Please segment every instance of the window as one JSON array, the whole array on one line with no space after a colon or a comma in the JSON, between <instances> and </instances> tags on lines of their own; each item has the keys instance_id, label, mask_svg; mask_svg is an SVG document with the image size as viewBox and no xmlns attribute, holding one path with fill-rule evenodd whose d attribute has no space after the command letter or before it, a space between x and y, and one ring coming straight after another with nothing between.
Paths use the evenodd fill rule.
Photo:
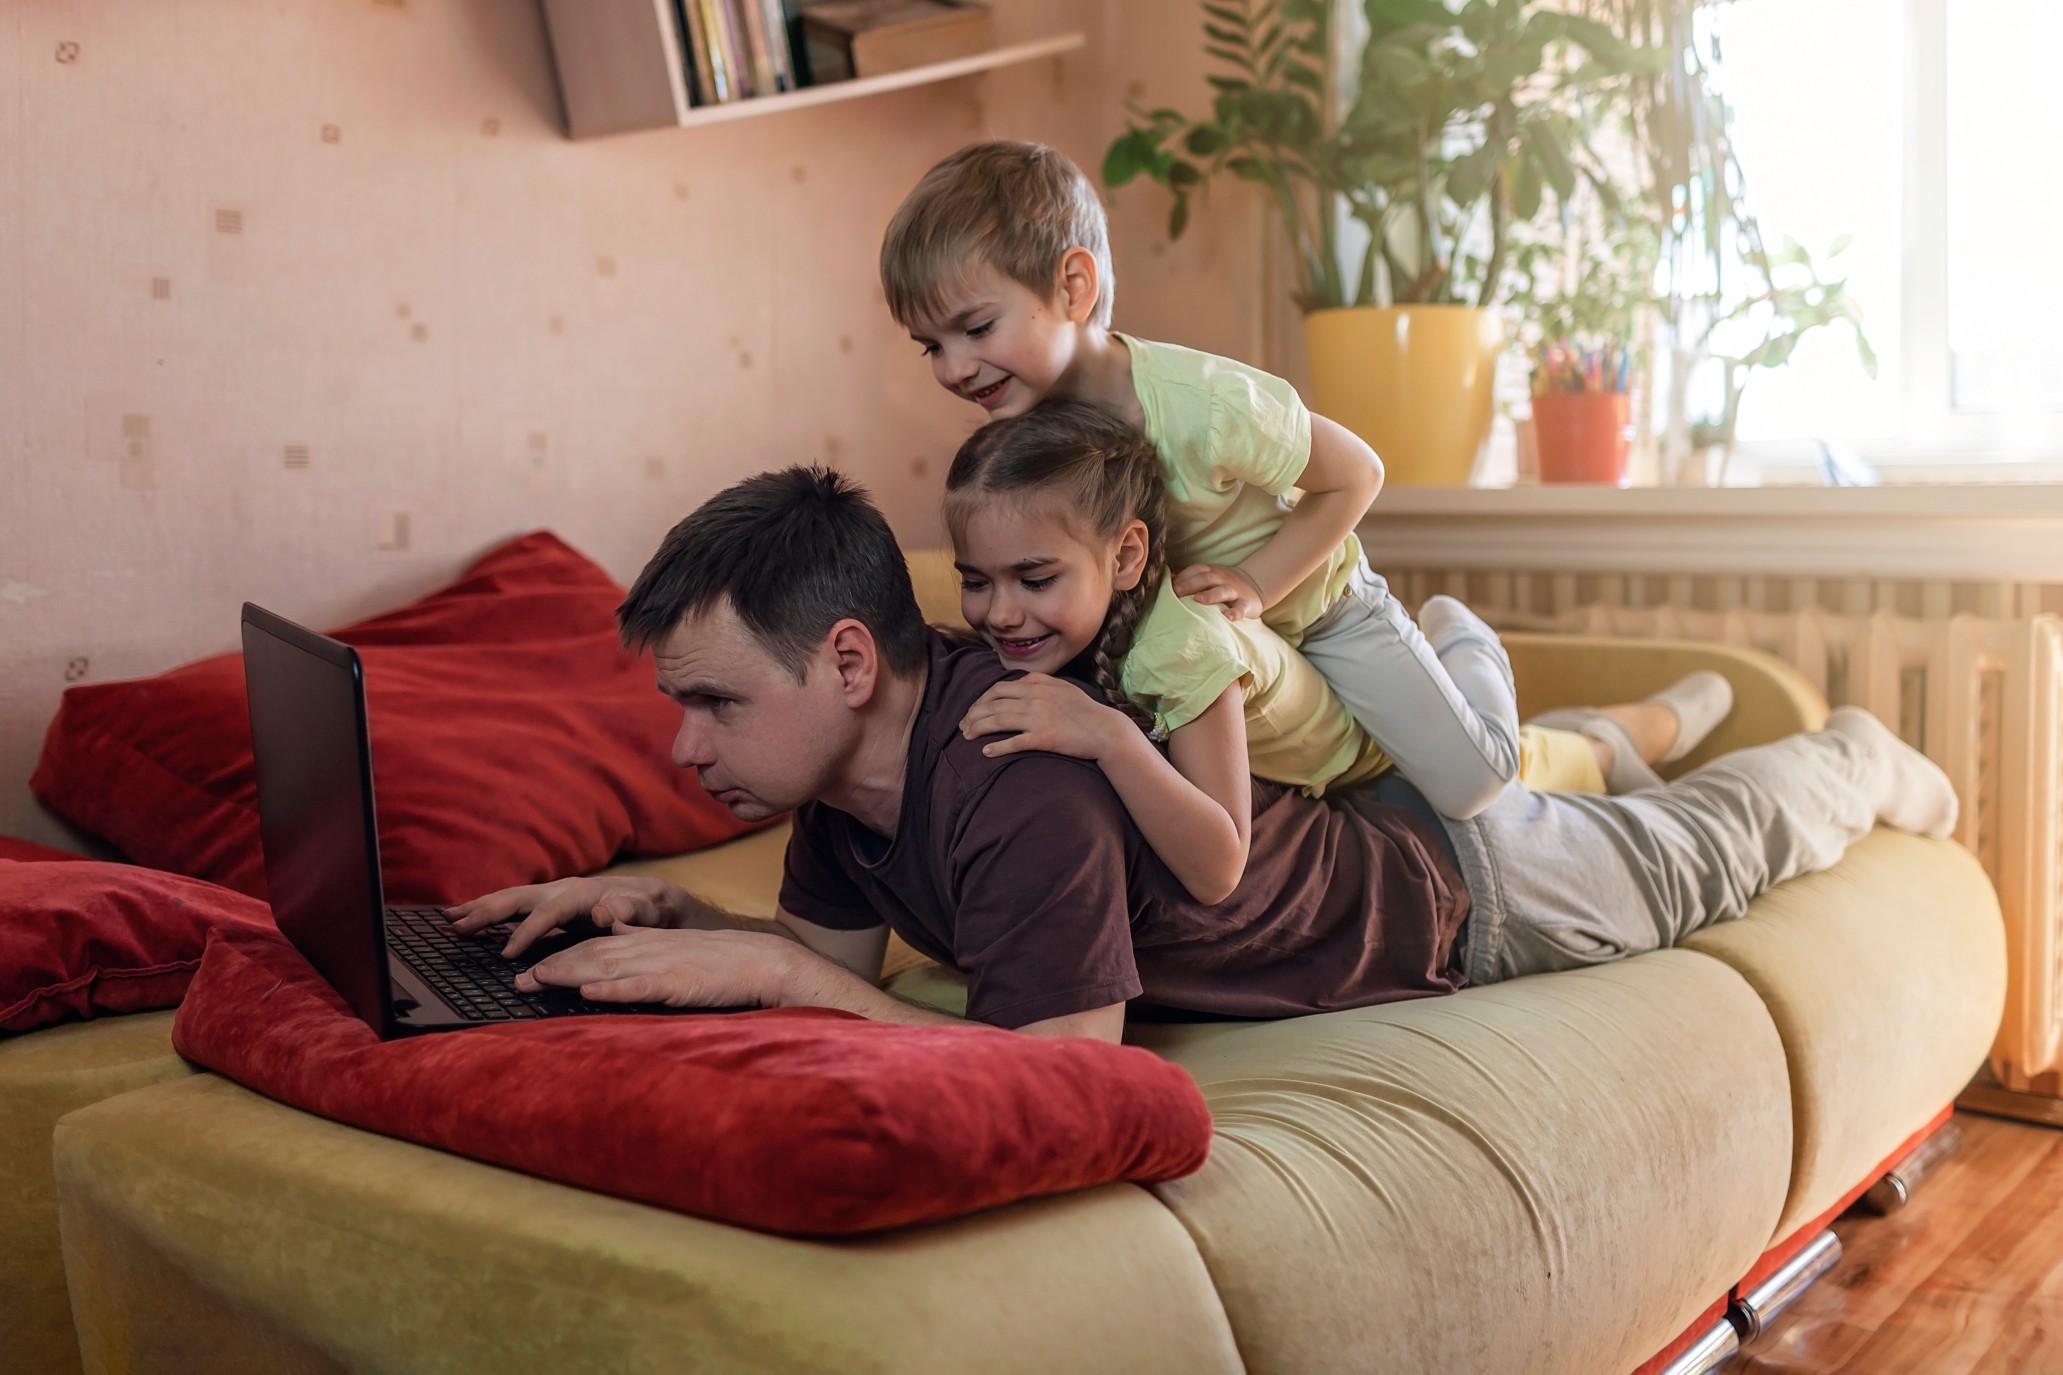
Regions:
<instances>
[{"instance_id":1,"label":"window","mask_svg":"<svg viewBox=\"0 0 2063 1375\"><path fill-rule=\"evenodd\" d=\"M1846 441L1879 463L2063 458L2063 273L2055 269L2050 226L2063 226L2063 185L2048 167L2063 136L2063 108L2048 98L2046 78L2063 45L2063 4L2055 0L1740 0L1707 11L1752 207L1772 245L1789 235L1819 259L1844 234L1853 240L1823 271L1847 278L1866 311L1865 328L1882 361L1875 382L1865 376L1845 329L1822 329L1800 346L1787 368L1755 376L1745 394L1738 431L1744 450L1778 462L1815 451L1819 440Z\"/></svg>"}]
</instances>

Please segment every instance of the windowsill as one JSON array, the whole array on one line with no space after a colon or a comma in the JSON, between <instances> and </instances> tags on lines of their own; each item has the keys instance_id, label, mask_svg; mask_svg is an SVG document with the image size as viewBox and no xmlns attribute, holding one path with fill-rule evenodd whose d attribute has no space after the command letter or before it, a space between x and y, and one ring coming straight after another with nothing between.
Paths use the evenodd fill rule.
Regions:
<instances>
[{"instance_id":1,"label":"windowsill","mask_svg":"<svg viewBox=\"0 0 2063 1375\"><path fill-rule=\"evenodd\" d=\"M1533 484L1501 488L1385 486L1369 516L1373 522L1394 516L1530 517L1560 515L1623 517L1950 517L2063 518L2063 484L1964 484L1952 485L1906 484L1871 487L1774 486L1706 488L1688 487L1615 487L1575 484Z\"/></svg>"},{"instance_id":2,"label":"windowsill","mask_svg":"<svg viewBox=\"0 0 2063 1375\"><path fill-rule=\"evenodd\" d=\"M1412 568L1892 578L1903 577L2063 582L2063 486L1962 484L1957 486L1646 488L1558 485L1475 488L1386 487L1359 528L1371 562L1379 570Z\"/></svg>"}]
</instances>

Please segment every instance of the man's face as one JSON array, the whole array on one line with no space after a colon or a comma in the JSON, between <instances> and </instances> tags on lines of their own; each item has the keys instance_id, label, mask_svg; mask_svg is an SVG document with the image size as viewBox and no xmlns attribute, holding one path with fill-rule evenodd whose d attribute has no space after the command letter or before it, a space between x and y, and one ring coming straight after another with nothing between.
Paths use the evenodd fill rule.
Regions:
<instances>
[{"instance_id":1,"label":"man's face","mask_svg":"<svg viewBox=\"0 0 2063 1375\"><path fill-rule=\"evenodd\" d=\"M855 716L841 694L838 674L828 654L813 658L801 683L767 651L726 602L705 613L688 617L653 649L660 689L683 708L683 718L670 755L676 767L696 769L700 785L741 820L754 821L784 813L824 795L857 738Z\"/></svg>"},{"instance_id":2,"label":"man's face","mask_svg":"<svg viewBox=\"0 0 2063 1375\"><path fill-rule=\"evenodd\" d=\"M966 274L960 285L949 291L934 316L911 323L911 333L931 362L936 380L948 390L983 407L990 419L1020 415L1049 394L1064 393L1079 337L1079 327L1069 316L1058 292L1050 300L984 265Z\"/></svg>"}]
</instances>

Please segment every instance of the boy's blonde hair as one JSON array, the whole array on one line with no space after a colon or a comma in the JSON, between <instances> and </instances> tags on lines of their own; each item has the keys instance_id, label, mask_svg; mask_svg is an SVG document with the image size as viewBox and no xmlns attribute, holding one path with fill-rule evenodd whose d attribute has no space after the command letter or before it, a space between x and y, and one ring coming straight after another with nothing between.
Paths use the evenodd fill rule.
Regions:
<instances>
[{"instance_id":1,"label":"boy's blonde hair","mask_svg":"<svg viewBox=\"0 0 2063 1375\"><path fill-rule=\"evenodd\" d=\"M1103 208L1088 177L1060 151L1037 143L997 140L968 145L933 167L907 196L890 223L880 253L880 273L888 307L904 326L940 310L949 291L983 263L1048 300L1056 294L1063 255L1077 246L1091 253L1098 268L1099 291L1090 322L1107 327L1111 321L1114 283Z\"/></svg>"}]
</instances>

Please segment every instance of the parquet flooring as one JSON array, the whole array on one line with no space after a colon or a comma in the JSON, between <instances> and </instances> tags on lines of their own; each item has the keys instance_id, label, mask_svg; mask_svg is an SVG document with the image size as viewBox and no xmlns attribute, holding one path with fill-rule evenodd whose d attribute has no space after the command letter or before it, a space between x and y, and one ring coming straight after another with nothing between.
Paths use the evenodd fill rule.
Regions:
<instances>
[{"instance_id":1,"label":"parquet flooring","mask_svg":"<svg viewBox=\"0 0 2063 1375\"><path fill-rule=\"evenodd\" d=\"M1964 1147L1926 1179L1905 1209L1886 1218L1854 1213L1833 1224L1845 1247L1842 1261L1729 1366L1730 1375L2063 1375L2063 1131L1964 1113L1956 1117L1964 1135Z\"/></svg>"}]
</instances>

